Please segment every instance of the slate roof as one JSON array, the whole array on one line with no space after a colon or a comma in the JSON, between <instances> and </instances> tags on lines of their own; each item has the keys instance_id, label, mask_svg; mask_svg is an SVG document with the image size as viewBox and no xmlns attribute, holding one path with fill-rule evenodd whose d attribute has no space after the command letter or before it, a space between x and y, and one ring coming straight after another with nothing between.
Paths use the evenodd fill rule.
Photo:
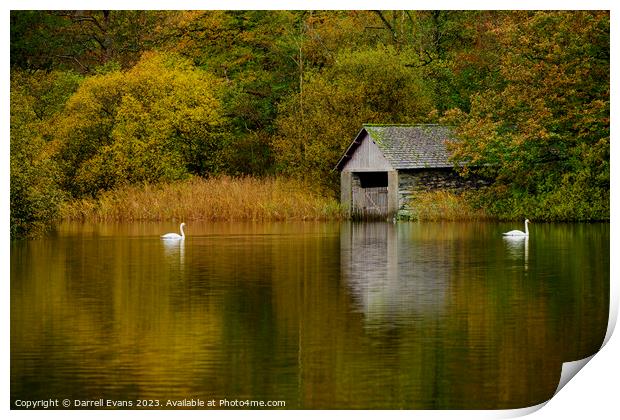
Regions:
<instances>
[{"instance_id":1,"label":"slate roof","mask_svg":"<svg viewBox=\"0 0 620 420\"><path fill-rule=\"evenodd\" d=\"M450 168L454 165L448 160L449 156L446 145L447 141L456 141L449 127L431 124L417 125L377 125L365 124L338 163L336 169L341 170L352 155L366 133L368 133L371 139L379 148L391 165L396 169Z\"/></svg>"}]
</instances>

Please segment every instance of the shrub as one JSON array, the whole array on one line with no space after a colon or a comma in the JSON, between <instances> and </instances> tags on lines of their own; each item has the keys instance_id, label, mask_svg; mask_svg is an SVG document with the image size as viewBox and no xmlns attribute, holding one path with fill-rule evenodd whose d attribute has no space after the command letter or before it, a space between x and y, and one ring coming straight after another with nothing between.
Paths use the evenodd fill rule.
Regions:
<instances>
[{"instance_id":1,"label":"shrub","mask_svg":"<svg viewBox=\"0 0 620 420\"><path fill-rule=\"evenodd\" d=\"M470 194L458 194L450 191L436 190L438 191L418 192L414 194L410 197L407 207L406 217L412 220L425 221L450 221L483 220L491 217L484 210L473 205Z\"/></svg>"}]
</instances>

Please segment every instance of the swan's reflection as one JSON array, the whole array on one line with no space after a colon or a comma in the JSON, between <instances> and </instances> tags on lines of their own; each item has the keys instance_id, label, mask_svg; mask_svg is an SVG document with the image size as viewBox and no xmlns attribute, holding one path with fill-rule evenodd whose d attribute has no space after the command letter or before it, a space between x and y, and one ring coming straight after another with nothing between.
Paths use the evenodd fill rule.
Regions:
<instances>
[{"instance_id":1,"label":"swan's reflection","mask_svg":"<svg viewBox=\"0 0 620 420\"><path fill-rule=\"evenodd\" d=\"M366 319L371 324L390 325L408 322L413 318L420 318L440 313L444 310L450 265L445 247L435 241L414 240L405 230L399 232L399 226L388 223L348 223L341 230L341 266L342 274Z\"/></svg>"},{"instance_id":2,"label":"swan's reflection","mask_svg":"<svg viewBox=\"0 0 620 420\"><path fill-rule=\"evenodd\" d=\"M185 240L161 240L164 250L164 255L166 260L172 265L178 262L182 270L184 265L185 255Z\"/></svg>"},{"instance_id":3,"label":"swan's reflection","mask_svg":"<svg viewBox=\"0 0 620 420\"><path fill-rule=\"evenodd\" d=\"M523 258L524 262L524 267L526 271L528 268L529 251L528 236L504 236L503 238L509 257L516 260Z\"/></svg>"}]
</instances>

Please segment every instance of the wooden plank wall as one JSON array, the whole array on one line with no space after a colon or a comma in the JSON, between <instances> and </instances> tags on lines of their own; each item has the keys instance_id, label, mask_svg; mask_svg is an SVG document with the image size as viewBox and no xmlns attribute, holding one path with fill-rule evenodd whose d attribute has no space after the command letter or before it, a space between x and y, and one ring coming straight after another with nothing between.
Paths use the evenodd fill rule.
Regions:
<instances>
[{"instance_id":1,"label":"wooden plank wall","mask_svg":"<svg viewBox=\"0 0 620 420\"><path fill-rule=\"evenodd\" d=\"M387 218L388 210L388 187L360 188L353 188L352 190L352 213L355 218L368 219L383 219Z\"/></svg>"},{"instance_id":2,"label":"wooden plank wall","mask_svg":"<svg viewBox=\"0 0 620 420\"><path fill-rule=\"evenodd\" d=\"M393 169L376 144L366 134L361 141L361 143L355 151L352 157L345 165L343 169L345 171L355 171L359 172L370 171L388 171Z\"/></svg>"}]
</instances>

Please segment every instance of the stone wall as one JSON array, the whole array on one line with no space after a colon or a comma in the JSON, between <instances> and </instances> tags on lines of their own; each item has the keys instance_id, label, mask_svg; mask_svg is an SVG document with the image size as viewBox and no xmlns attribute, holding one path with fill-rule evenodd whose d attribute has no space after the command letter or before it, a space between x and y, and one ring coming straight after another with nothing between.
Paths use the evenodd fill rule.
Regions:
<instances>
[{"instance_id":1,"label":"stone wall","mask_svg":"<svg viewBox=\"0 0 620 420\"><path fill-rule=\"evenodd\" d=\"M478 177L471 176L465 179L460 176L452 169L427 169L423 170L401 170L398 175L399 185L399 210L405 209L412 195L419 192L442 190L460 193L466 190L476 189L488 184L487 181Z\"/></svg>"}]
</instances>

